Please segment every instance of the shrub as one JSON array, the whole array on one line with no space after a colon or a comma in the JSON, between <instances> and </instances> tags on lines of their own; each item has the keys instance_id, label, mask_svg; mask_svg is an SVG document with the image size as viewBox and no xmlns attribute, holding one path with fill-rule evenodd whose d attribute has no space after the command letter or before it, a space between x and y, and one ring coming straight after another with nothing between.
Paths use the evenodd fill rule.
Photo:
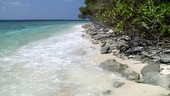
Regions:
<instances>
[{"instance_id":1,"label":"shrub","mask_svg":"<svg viewBox=\"0 0 170 96\"><path fill-rule=\"evenodd\" d=\"M81 14L82 16L80 17L84 17L88 18L93 21L101 23L107 26L110 26L116 29L114 30L118 32L126 30L128 30L132 32L141 33L139 34L143 37L147 37L151 36L157 38L157 37L170 34L170 2L167 0L85 0L85 2L86 6L80 8Z\"/></svg>"}]
</instances>

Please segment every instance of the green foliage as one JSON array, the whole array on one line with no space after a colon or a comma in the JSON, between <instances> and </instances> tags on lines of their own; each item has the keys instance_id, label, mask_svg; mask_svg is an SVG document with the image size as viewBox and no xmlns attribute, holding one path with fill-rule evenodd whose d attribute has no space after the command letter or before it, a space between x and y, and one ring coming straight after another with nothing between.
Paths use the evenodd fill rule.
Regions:
<instances>
[{"instance_id":1,"label":"green foliage","mask_svg":"<svg viewBox=\"0 0 170 96\"><path fill-rule=\"evenodd\" d=\"M162 35L170 34L170 2L167 0L85 0L85 2L86 6L80 8L81 13L79 17L85 17L90 19L96 22L98 22L106 25L115 28L115 31L120 32L118 31L125 30L129 30L134 32L138 32L140 33L142 37L151 35L151 34L156 36L159 35L159 36Z\"/></svg>"}]
</instances>

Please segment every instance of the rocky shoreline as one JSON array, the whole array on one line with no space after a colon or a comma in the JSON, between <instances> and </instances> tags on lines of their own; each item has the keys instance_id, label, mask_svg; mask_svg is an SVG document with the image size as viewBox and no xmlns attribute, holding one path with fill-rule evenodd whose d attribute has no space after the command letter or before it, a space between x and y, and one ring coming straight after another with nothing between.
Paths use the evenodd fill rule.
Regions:
<instances>
[{"instance_id":1,"label":"rocky shoreline","mask_svg":"<svg viewBox=\"0 0 170 96\"><path fill-rule=\"evenodd\" d=\"M103 54L111 54L122 59L132 59L147 63L147 65L143 67L140 71L140 73L130 69L128 65L124 64L122 64L114 59L110 59L100 63L99 67L103 68L103 70L111 72L115 72L128 79L129 80L139 83L149 84L163 87L164 88L169 90L170 88L170 48L163 49L163 47L158 47L156 43L158 43L148 40L142 39L137 36L132 36L129 34L122 32L123 33L118 33L114 32L114 29L97 24L87 24L82 27L84 28L86 33L82 35L84 36L83 37L86 35L90 35L92 43L100 45L100 53ZM115 87L123 86L124 83L119 82L115 84ZM166 95L169 96L170 94Z\"/></svg>"}]
</instances>

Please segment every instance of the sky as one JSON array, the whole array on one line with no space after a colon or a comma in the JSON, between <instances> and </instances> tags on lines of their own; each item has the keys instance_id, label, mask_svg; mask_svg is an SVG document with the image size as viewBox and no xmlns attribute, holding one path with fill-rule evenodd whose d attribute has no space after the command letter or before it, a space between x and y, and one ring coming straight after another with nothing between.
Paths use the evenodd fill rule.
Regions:
<instances>
[{"instance_id":1,"label":"sky","mask_svg":"<svg viewBox=\"0 0 170 96\"><path fill-rule=\"evenodd\" d=\"M28 19L78 19L78 17L77 17L79 13L79 7L84 5L84 0L0 0L0 19L3 20L20 19L18 20L25 19L23 20Z\"/></svg>"}]
</instances>

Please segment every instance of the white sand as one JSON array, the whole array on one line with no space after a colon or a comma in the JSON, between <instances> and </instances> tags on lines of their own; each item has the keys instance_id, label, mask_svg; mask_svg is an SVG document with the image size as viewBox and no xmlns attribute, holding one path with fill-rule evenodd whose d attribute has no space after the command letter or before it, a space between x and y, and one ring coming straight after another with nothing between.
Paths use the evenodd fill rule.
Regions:
<instances>
[{"instance_id":1,"label":"white sand","mask_svg":"<svg viewBox=\"0 0 170 96\"><path fill-rule=\"evenodd\" d=\"M155 86L146 84L142 84L127 80L125 80L125 85L121 86L120 88L114 89L113 94L112 92L112 96L166 96L170 91L170 90L167 90L159 86ZM100 54L100 44L96 44L98 45L95 45L94 49L97 50L96 55L94 57L94 61L98 63L96 64L99 64L104 61L108 59L114 59L118 62L123 63L121 64L126 64L130 67L129 68L136 72L140 74L141 69L146 65L147 65L146 63L142 63L142 62L130 59L124 59L124 60L115 56L114 56L111 54ZM85 38L91 41L91 40L90 36L86 34L84 37Z\"/></svg>"}]
</instances>

